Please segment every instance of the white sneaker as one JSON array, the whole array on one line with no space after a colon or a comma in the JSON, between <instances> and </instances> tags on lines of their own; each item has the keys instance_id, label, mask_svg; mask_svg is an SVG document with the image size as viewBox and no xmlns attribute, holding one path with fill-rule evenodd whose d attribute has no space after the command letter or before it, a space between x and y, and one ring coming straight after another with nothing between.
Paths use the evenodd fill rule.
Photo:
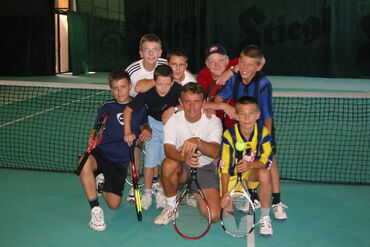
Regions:
<instances>
[{"instance_id":1,"label":"white sneaker","mask_svg":"<svg viewBox=\"0 0 370 247\"><path fill-rule=\"evenodd\" d=\"M259 200L255 199L254 198L253 202L255 209L257 209L261 207L261 204Z\"/></svg>"},{"instance_id":2,"label":"white sneaker","mask_svg":"<svg viewBox=\"0 0 370 247\"><path fill-rule=\"evenodd\" d=\"M101 207L93 207L91 211L91 219L89 223L90 228L91 228L97 231L103 231L106 229L106 225L104 219L104 215L103 211Z\"/></svg>"},{"instance_id":3,"label":"white sneaker","mask_svg":"<svg viewBox=\"0 0 370 247\"><path fill-rule=\"evenodd\" d=\"M285 210L285 209L289 207L287 206L281 202L280 203L272 205L273 213L276 220L283 221L287 219L288 218L286 213Z\"/></svg>"},{"instance_id":4,"label":"white sneaker","mask_svg":"<svg viewBox=\"0 0 370 247\"><path fill-rule=\"evenodd\" d=\"M142 207L144 210L148 210L152 203L152 194L150 193L145 193L142 195L141 202Z\"/></svg>"},{"instance_id":5,"label":"white sneaker","mask_svg":"<svg viewBox=\"0 0 370 247\"><path fill-rule=\"evenodd\" d=\"M269 216L265 216L261 218L258 223L260 228L260 235L268 237L273 235L273 231L270 217Z\"/></svg>"},{"instance_id":6,"label":"white sneaker","mask_svg":"<svg viewBox=\"0 0 370 247\"><path fill-rule=\"evenodd\" d=\"M194 194L187 194L187 196L185 198L187 204L191 207L197 207L197 201Z\"/></svg>"},{"instance_id":7,"label":"white sneaker","mask_svg":"<svg viewBox=\"0 0 370 247\"><path fill-rule=\"evenodd\" d=\"M174 208L170 206L168 206L164 208L160 215L155 218L154 223L154 224L159 225L166 225L171 221L173 220Z\"/></svg>"},{"instance_id":8,"label":"white sneaker","mask_svg":"<svg viewBox=\"0 0 370 247\"><path fill-rule=\"evenodd\" d=\"M152 185L152 189L155 194L157 192L159 187L160 187L159 182L153 182Z\"/></svg>"},{"instance_id":9,"label":"white sneaker","mask_svg":"<svg viewBox=\"0 0 370 247\"><path fill-rule=\"evenodd\" d=\"M95 178L96 182L96 187L98 196L101 196L102 192L102 190L104 186L105 179L103 173L99 173Z\"/></svg>"},{"instance_id":10,"label":"white sneaker","mask_svg":"<svg viewBox=\"0 0 370 247\"><path fill-rule=\"evenodd\" d=\"M155 194L156 202L156 209L163 209L167 206L166 199L163 193L164 192L159 192L158 190Z\"/></svg>"},{"instance_id":11,"label":"white sneaker","mask_svg":"<svg viewBox=\"0 0 370 247\"><path fill-rule=\"evenodd\" d=\"M135 197L133 188L131 187L130 191L127 197L127 201L130 202L134 202L135 201Z\"/></svg>"}]
</instances>

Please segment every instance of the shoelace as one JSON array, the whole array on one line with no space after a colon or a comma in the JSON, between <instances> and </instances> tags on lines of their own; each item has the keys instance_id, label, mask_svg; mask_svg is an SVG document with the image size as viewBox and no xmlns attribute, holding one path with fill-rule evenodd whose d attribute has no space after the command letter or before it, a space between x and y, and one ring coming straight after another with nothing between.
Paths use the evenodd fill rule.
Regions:
<instances>
[{"instance_id":1,"label":"shoelace","mask_svg":"<svg viewBox=\"0 0 370 247\"><path fill-rule=\"evenodd\" d=\"M274 212L285 213L285 209L288 208L286 205L280 202L279 204L273 205L273 210Z\"/></svg>"},{"instance_id":2,"label":"shoelace","mask_svg":"<svg viewBox=\"0 0 370 247\"><path fill-rule=\"evenodd\" d=\"M96 213L98 214L94 214L93 221L94 224L97 225L102 225L102 220L103 218L101 213Z\"/></svg>"},{"instance_id":3,"label":"shoelace","mask_svg":"<svg viewBox=\"0 0 370 247\"><path fill-rule=\"evenodd\" d=\"M266 217L264 217L260 219L259 224L261 228L266 227L271 228L271 221Z\"/></svg>"}]
</instances>

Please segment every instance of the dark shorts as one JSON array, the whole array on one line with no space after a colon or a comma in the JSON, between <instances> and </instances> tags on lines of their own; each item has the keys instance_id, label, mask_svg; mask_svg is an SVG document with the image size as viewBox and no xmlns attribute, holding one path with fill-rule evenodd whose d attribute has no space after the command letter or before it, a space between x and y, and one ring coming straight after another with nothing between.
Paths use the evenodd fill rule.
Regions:
<instances>
[{"instance_id":1,"label":"dark shorts","mask_svg":"<svg viewBox=\"0 0 370 247\"><path fill-rule=\"evenodd\" d=\"M123 167L109 162L98 150L94 149L93 151L92 149L91 155L93 155L96 160L97 164L97 170L95 171L95 175L100 174L98 173L103 173L105 181L102 190L103 191L112 193L122 197L122 195L124 188L125 181L127 174L127 167Z\"/></svg>"},{"instance_id":2,"label":"dark shorts","mask_svg":"<svg viewBox=\"0 0 370 247\"><path fill-rule=\"evenodd\" d=\"M202 190L203 189L214 188L218 190L219 190L219 176L216 169L215 164L211 163L207 165L197 169L197 179ZM183 163L183 167L186 169L187 173L187 181L190 175L190 168L187 164ZM191 190L197 190L195 183L192 183L191 188Z\"/></svg>"}]
</instances>

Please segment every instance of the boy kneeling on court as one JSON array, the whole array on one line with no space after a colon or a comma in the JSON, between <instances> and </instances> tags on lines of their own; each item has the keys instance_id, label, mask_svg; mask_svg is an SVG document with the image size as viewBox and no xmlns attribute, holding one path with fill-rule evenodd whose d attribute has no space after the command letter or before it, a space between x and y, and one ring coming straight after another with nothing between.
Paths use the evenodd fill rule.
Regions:
<instances>
[{"instance_id":1,"label":"boy kneeling on court","mask_svg":"<svg viewBox=\"0 0 370 247\"><path fill-rule=\"evenodd\" d=\"M123 71L112 71L108 77L110 89L115 98L104 102L99 108L95 124L90 134L89 145L93 136L98 128L99 122L103 115L109 115L106 123L102 139L99 145L92 150L80 173L80 179L91 208L91 218L89 226L96 231L102 231L106 229L106 225L103 211L99 203L97 190L100 186L104 198L109 208L116 209L120 206L122 199L122 194L127 173L127 168L130 162L129 146L123 139L123 111L131 100L129 93L131 86L130 78L127 72ZM133 115L131 123L132 132L136 134L141 141L148 141L151 137L151 131L148 124L145 108ZM79 163L81 168L81 165L81 159ZM140 127L142 130L140 134Z\"/></svg>"},{"instance_id":2,"label":"boy kneeling on court","mask_svg":"<svg viewBox=\"0 0 370 247\"><path fill-rule=\"evenodd\" d=\"M231 202L229 198L229 193L233 188L237 180L237 172L242 172L242 177L247 183L249 189L256 189L259 184L259 196L261 204L261 216L259 222L260 230L260 234L264 236L272 236L273 232L270 218L271 176L269 171L272 161L272 156L271 137L266 127L258 126L257 121L260 116L260 112L257 101L253 97L245 96L238 99L236 105L236 118L238 123L228 129L224 132L221 147L221 153L220 166L222 194L221 203L222 208L227 207ZM236 154L242 146L242 157L235 166Z\"/></svg>"}]
</instances>

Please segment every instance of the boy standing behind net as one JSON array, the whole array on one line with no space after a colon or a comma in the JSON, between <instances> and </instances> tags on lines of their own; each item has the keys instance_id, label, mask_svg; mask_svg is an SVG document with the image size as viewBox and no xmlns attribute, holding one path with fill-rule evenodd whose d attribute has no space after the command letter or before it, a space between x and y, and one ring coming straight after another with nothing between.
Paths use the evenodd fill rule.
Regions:
<instances>
[{"instance_id":1,"label":"boy standing behind net","mask_svg":"<svg viewBox=\"0 0 370 247\"><path fill-rule=\"evenodd\" d=\"M166 59L161 58L162 52L162 43L159 37L154 34L146 34L141 37L139 45L139 52L141 59L129 65L126 70L129 74L132 83L132 87L130 91L130 96L135 97L138 93L143 91L138 89L144 85L153 84L153 75L155 68L159 65L166 64ZM135 147L135 157L136 163L135 163L137 171L140 171L141 162L140 154L141 154L139 149ZM156 179L153 182L153 188L157 188L159 186L158 177L158 170L156 170L155 175ZM127 198L127 201L134 201L134 193L132 187Z\"/></svg>"}]
</instances>

